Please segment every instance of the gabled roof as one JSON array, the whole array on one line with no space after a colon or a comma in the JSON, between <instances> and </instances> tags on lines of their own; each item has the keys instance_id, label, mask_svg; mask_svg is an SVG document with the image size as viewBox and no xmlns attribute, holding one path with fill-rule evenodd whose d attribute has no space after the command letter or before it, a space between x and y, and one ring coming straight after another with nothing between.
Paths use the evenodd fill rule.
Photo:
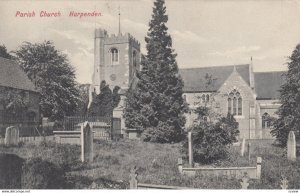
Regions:
<instances>
[{"instance_id":1,"label":"gabled roof","mask_svg":"<svg viewBox=\"0 0 300 193\"><path fill-rule=\"evenodd\" d=\"M37 92L34 85L29 79L25 73L15 61L7 59L0 57L0 86L8 87L25 90Z\"/></svg>"},{"instance_id":2,"label":"gabled roof","mask_svg":"<svg viewBox=\"0 0 300 193\"><path fill-rule=\"evenodd\" d=\"M180 69L179 72L184 82L184 87L183 91L186 92L208 92L217 91L222 85L233 71L234 67L234 65L230 65L232 66L219 66L205 67L186 69ZM237 65L235 66L237 71L246 82L246 83L250 84L249 81L249 64L244 64L246 65ZM208 76L212 75L213 83L209 86L207 86L207 79L205 78L208 74Z\"/></svg>"},{"instance_id":3,"label":"gabled roof","mask_svg":"<svg viewBox=\"0 0 300 193\"><path fill-rule=\"evenodd\" d=\"M279 91L280 87L285 81L283 74L286 72L284 71L278 71L276 72L258 72L254 73L255 89L255 91L257 95L257 99L279 99L280 94Z\"/></svg>"}]
</instances>

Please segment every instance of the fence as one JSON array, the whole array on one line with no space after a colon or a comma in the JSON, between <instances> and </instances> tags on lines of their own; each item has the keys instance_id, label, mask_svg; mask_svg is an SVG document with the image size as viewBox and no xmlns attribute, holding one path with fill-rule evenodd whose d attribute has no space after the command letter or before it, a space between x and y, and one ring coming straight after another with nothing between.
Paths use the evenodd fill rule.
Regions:
<instances>
[{"instance_id":1,"label":"fence","mask_svg":"<svg viewBox=\"0 0 300 193\"><path fill-rule=\"evenodd\" d=\"M91 116L87 117L81 116L67 116L69 117L65 117L59 130L72 131L76 130L80 130L81 124L82 126L85 121L88 121L90 125L93 129L95 139L101 139L108 140L121 137L121 122L120 118L105 117Z\"/></svg>"}]
</instances>

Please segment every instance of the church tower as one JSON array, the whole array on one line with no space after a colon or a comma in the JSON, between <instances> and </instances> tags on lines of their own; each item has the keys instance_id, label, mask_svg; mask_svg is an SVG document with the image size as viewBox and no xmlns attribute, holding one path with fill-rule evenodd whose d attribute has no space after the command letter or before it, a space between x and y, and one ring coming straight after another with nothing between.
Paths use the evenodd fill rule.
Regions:
<instances>
[{"instance_id":1,"label":"church tower","mask_svg":"<svg viewBox=\"0 0 300 193\"><path fill-rule=\"evenodd\" d=\"M99 95L100 89L100 84L104 79L112 90L115 86L119 86L123 90L127 90L134 79L135 79L136 73L140 68L140 43L132 36L128 33L115 35L116 34L108 35L107 30L101 29L95 29L94 46L94 71L92 81L93 81L91 91Z\"/></svg>"}]
</instances>

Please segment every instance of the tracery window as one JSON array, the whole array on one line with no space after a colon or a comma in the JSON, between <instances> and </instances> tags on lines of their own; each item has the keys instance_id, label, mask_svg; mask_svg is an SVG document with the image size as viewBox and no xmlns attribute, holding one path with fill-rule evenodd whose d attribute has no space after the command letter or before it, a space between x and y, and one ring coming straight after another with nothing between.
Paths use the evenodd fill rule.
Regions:
<instances>
[{"instance_id":1,"label":"tracery window","mask_svg":"<svg viewBox=\"0 0 300 193\"><path fill-rule=\"evenodd\" d=\"M239 92L235 89L229 93L228 98L228 113L231 113L233 115L242 115L242 109L243 105L242 102L242 98Z\"/></svg>"},{"instance_id":2,"label":"tracery window","mask_svg":"<svg viewBox=\"0 0 300 193\"><path fill-rule=\"evenodd\" d=\"M270 120L269 119L270 115L266 112L265 112L262 117L262 128L270 128Z\"/></svg>"}]
</instances>

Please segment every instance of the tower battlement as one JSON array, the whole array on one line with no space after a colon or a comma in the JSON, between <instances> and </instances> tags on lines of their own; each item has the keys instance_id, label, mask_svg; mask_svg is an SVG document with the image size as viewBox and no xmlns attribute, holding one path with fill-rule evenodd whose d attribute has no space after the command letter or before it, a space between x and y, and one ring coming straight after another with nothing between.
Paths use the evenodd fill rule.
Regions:
<instances>
[{"instance_id":1,"label":"tower battlement","mask_svg":"<svg viewBox=\"0 0 300 193\"><path fill-rule=\"evenodd\" d=\"M140 50L140 45L139 41L134 38L133 36L128 33L122 34L122 33L117 35L115 34L111 34L109 35L106 30L99 28L97 29L95 29L95 38L103 38L104 42L104 44L108 44L125 43L129 43L134 47L139 50Z\"/></svg>"}]
</instances>

